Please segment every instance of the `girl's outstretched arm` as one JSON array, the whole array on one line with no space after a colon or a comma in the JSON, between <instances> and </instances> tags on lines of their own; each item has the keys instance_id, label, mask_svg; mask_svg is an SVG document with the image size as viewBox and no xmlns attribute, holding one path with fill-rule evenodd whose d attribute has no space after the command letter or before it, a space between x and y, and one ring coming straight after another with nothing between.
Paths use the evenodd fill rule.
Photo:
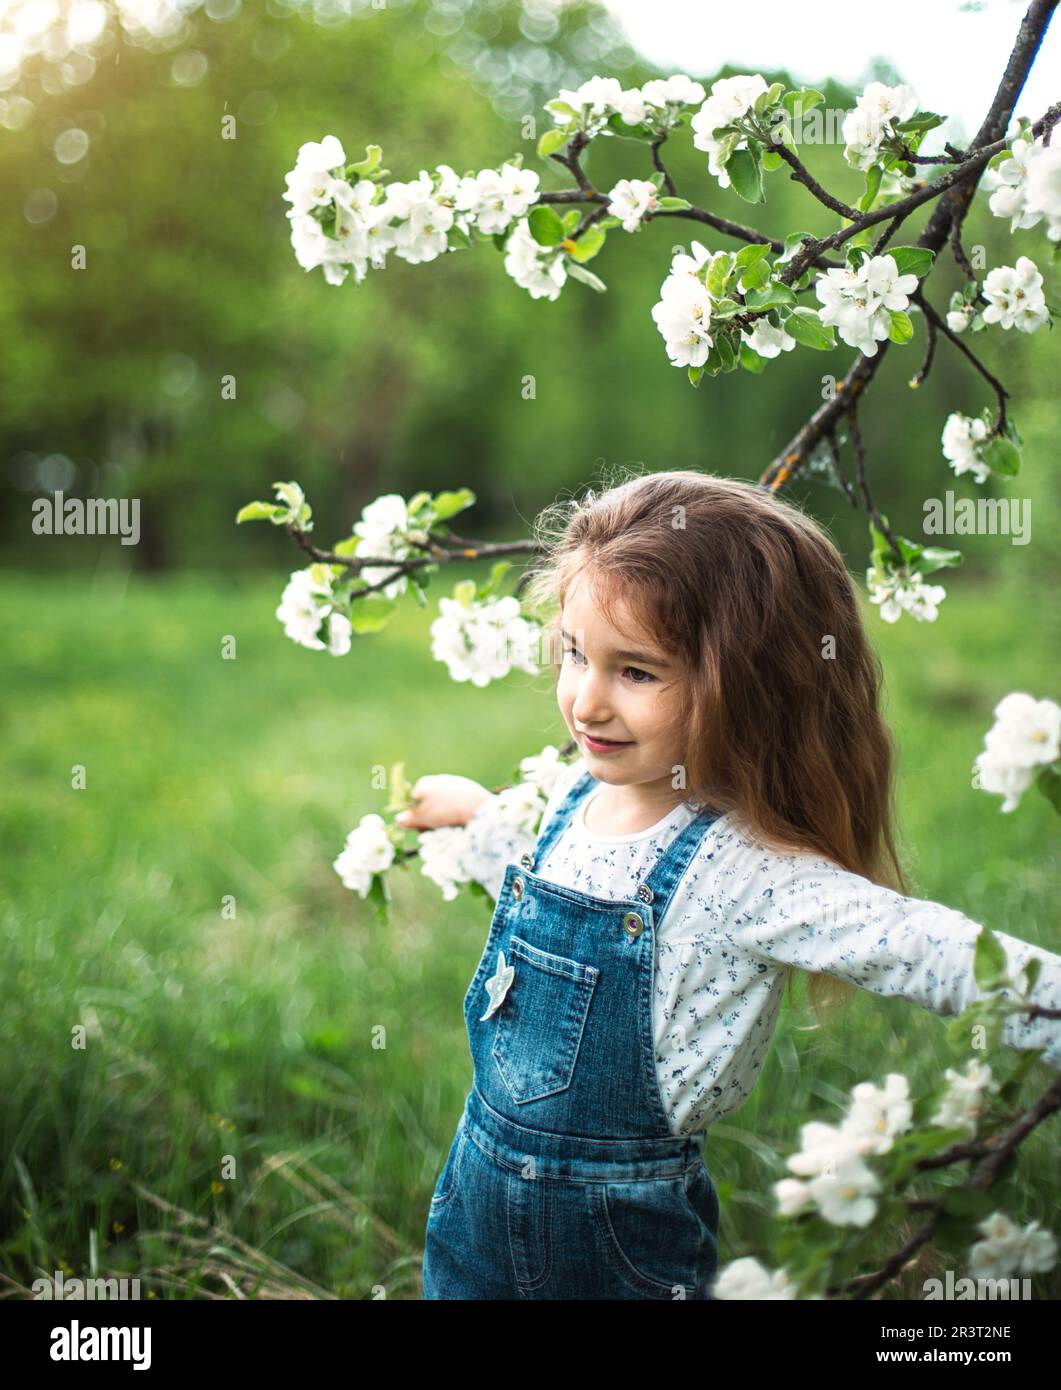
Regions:
<instances>
[{"instance_id":1,"label":"girl's outstretched arm","mask_svg":"<svg viewBox=\"0 0 1061 1390\"><path fill-rule=\"evenodd\" d=\"M882 996L901 996L941 1016L956 1015L987 994L976 983L973 966L975 945L981 925L960 912L933 901L904 896L821 858L803 854L783 854L764 848L754 856L754 869L718 903L728 934L737 948L764 961L830 974ZM1041 1006L1061 1009L1061 957L1008 934L992 932L1006 953L1008 976L1020 982L1019 970L1033 957L1041 961L1041 974L1030 999ZM1045 1049L1042 1059L1061 1071L1061 1020L1016 1014L1006 1018L1001 1035L1003 1043L1017 1049Z\"/></svg>"}]
</instances>

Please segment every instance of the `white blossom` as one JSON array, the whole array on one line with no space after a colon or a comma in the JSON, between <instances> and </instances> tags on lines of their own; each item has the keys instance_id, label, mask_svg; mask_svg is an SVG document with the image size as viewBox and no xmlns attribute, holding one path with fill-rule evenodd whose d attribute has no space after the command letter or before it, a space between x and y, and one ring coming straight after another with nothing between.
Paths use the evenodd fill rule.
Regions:
<instances>
[{"instance_id":1,"label":"white blossom","mask_svg":"<svg viewBox=\"0 0 1061 1390\"><path fill-rule=\"evenodd\" d=\"M784 1269L771 1272L753 1257L742 1257L730 1263L718 1274L711 1291L714 1298L721 1300L775 1301L798 1298L797 1287Z\"/></svg>"},{"instance_id":2,"label":"white blossom","mask_svg":"<svg viewBox=\"0 0 1061 1390\"><path fill-rule=\"evenodd\" d=\"M456 599L443 597L439 601L440 614L431 625L432 655L447 664L450 676L457 681L469 680L478 687L485 687L492 679L504 678L514 667L535 675L539 669L534 650L540 629L520 616L520 601L513 596L491 597L484 602L474 602L467 607Z\"/></svg>"},{"instance_id":3,"label":"white blossom","mask_svg":"<svg viewBox=\"0 0 1061 1390\"><path fill-rule=\"evenodd\" d=\"M462 179L455 193L457 208L466 215L464 230L471 221L484 233L492 235L506 231L514 219L524 218L540 195L538 173L507 162L500 171L492 169L481 170L476 179Z\"/></svg>"},{"instance_id":4,"label":"white blossom","mask_svg":"<svg viewBox=\"0 0 1061 1390\"><path fill-rule=\"evenodd\" d=\"M711 300L705 285L699 277L699 272L711 259L711 254L697 241L692 242L693 256L678 252L672 259L671 272L660 287L661 297L650 313L664 339L669 358L675 366L701 366L706 361L712 345L711 324Z\"/></svg>"},{"instance_id":5,"label":"white blossom","mask_svg":"<svg viewBox=\"0 0 1061 1390\"><path fill-rule=\"evenodd\" d=\"M841 1130L858 1140L860 1153L880 1154L888 1152L893 1146L895 1138L906 1132L911 1126L913 1111L907 1078L900 1073L889 1073L886 1078L884 1087L878 1087L869 1082L858 1083L852 1090L852 1101Z\"/></svg>"},{"instance_id":6,"label":"white blossom","mask_svg":"<svg viewBox=\"0 0 1061 1390\"><path fill-rule=\"evenodd\" d=\"M1013 692L1003 698L994 709L995 723L985 737L985 749L976 759L980 789L1005 796L1001 811L1009 812L1016 808L1023 793L1031 784L1039 767L1055 762L1061 754L1061 706L1049 699L1037 700L1026 692Z\"/></svg>"},{"instance_id":7,"label":"white blossom","mask_svg":"<svg viewBox=\"0 0 1061 1390\"><path fill-rule=\"evenodd\" d=\"M984 482L991 470L982 457L981 446L988 436L988 425L982 418L965 416L953 411L947 418L941 438L943 456L949 460L956 476L971 471L977 484Z\"/></svg>"},{"instance_id":8,"label":"white blossom","mask_svg":"<svg viewBox=\"0 0 1061 1390\"><path fill-rule=\"evenodd\" d=\"M506 243L504 269L521 287L527 289L533 299L546 298L551 301L556 300L568 276L563 253L555 247L542 247L533 237L525 219L517 222Z\"/></svg>"},{"instance_id":9,"label":"white blossom","mask_svg":"<svg viewBox=\"0 0 1061 1390\"><path fill-rule=\"evenodd\" d=\"M985 323L998 322L1003 329L1015 328L1024 332L1034 332L1050 319L1042 288L1043 278L1032 260L1025 256L1020 256L1014 267L1002 266L991 270L984 279L983 294L990 301L983 313Z\"/></svg>"},{"instance_id":10,"label":"white blossom","mask_svg":"<svg viewBox=\"0 0 1061 1390\"><path fill-rule=\"evenodd\" d=\"M838 1158L834 1169L811 1179L808 1185L811 1197L817 1205L822 1217L833 1225L866 1227L876 1214L877 1205L873 1195L881 1190L880 1180L857 1154L843 1154Z\"/></svg>"},{"instance_id":11,"label":"white blossom","mask_svg":"<svg viewBox=\"0 0 1061 1390\"><path fill-rule=\"evenodd\" d=\"M658 208L658 192L656 186L651 181L622 179L610 190L607 212L621 219L624 230L631 232L637 231L645 214Z\"/></svg>"},{"instance_id":12,"label":"white blossom","mask_svg":"<svg viewBox=\"0 0 1061 1390\"><path fill-rule=\"evenodd\" d=\"M652 107L664 108L668 105L686 105L702 103L706 94L703 85L684 74L674 74L665 79L653 79L644 84L640 92L646 104Z\"/></svg>"},{"instance_id":13,"label":"white blossom","mask_svg":"<svg viewBox=\"0 0 1061 1390\"><path fill-rule=\"evenodd\" d=\"M553 110L552 105L546 104L558 126L578 125L591 135L599 131L612 113L618 110L623 100L623 90L618 79L594 76L575 89L561 89L558 99L575 110L575 117Z\"/></svg>"},{"instance_id":14,"label":"white blossom","mask_svg":"<svg viewBox=\"0 0 1061 1390\"><path fill-rule=\"evenodd\" d=\"M782 351L789 351L795 348L797 341L782 328L775 328L766 317L756 320L751 331L741 330L741 338L749 347L761 356L768 359L776 358Z\"/></svg>"},{"instance_id":15,"label":"white blossom","mask_svg":"<svg viewBox=\"0 0 1061 1390\"><path fill-rule=\"evenodd\" d=\"M977 1228L983 1237L970 1248L969 1267L973 1278L1006 1279L1014 1276L1046 1273L1054 1267L1057 1257L1057 1243L1052 1233L1041 1227L1039 1221L1032 1221L1023 1229L1017 1226L1004 1213L997 1211L978 1223Z\"/></svg>"},{"instance_id":16,"label":"white blossom","mask_svg":"<svg viewBox=\"0 0 1061 1390\"><path fill-rule=\"evenodd\" d=\"M1010 218L1010 232L1035 226L1045 217L1048 223L1047 233L1051 240L1058 240L1061 235L1061 146L1054 142L1046 147L1041 136L1033 140L1019 137L1010 144L1010 157L985 173L985 186L995 185L989 201L989 208L996 216Z\"/></svg>"},{"instance_id":17,"label":"white blossom","mask_svg":"<svg viewBox=\"0 0 1061 1390\"><path fill-rule=\"evenodd\" d=\"M902 311L908 307L910 293L917 287L917 276L912 274L901 275L893 256L885 255L864 258L857 269L847 266L833 268L818 277L815 283L815 291L823 307L817 312L824 325L835 325L842 340L871 357L877 355L878 343L889 336L891 321L889 311Z\"/></svg>"},{"instance_id":18,"label":"white blossom","mask_svg":"<svg viewBox=\"0 0 1061 1390\"><path fill-rule=\"evenodd\" d=\"M421 832L418 839L418 848L421 861L421 873L433 881L441 890L443 899L447 901L455 898L460 887L469 882L473 875L467 862L469 843L468 831L462 826L447 826Z\"/></svg>"},{"instance_id":19,"label":"white blossom","mask_svg":"<svg viewBox=\"0 0 1061 1390\"><path fill-rule=\"evenodd\" d=\"M386 494L376 499L362 510L361 519L353 525L353 533L360 538L357 551L369 559L406 558L412 550L401 534L408 529L408 511L404 500L399 494ZM358 571L359 578L370 586L380 583L393 572L385 567L369 566ZM379 591L387 598L396 598L408 589L408 575L399 574Z\"/></svg>"},{"instance_id":20,"label":"white blossom","mask_svg":"<svg viewBox=\"0 0 1061 1390\"><path fill-rule=\"evenodd\" d=\"M963 1074L952 1068L946 1068L945 1077L950 1084L930 1122L941 1127L963 1129L969 1137L974 1137L982 1111L984 1092L998 1089L993 1080L990 1066L972 1058L967 1064Z\"/></svg>"},{"instance_id":21,"label":"white blossom","mask_svg":"<svg viewBox=\"0 0 1061 1390\"><path fill-rule=\"evenodd\" d=\"M639 125L645 120L647 113L647 104L644 94L641 89L635 88L623 89L618 99L615 103L615 109L624 123L628 125Z\"/></svg>"},{"instance_id":22,"label":"white blossom","mask_svg":"<svg viewBox=\"0 0 1061 1390\"><path fill-rule=\"evenodd\" d=\"M946 315L947 326L956 334L965 331L976 312L976 306L972 303L967 303L962 308L948 311Z\"/></svg>"},{"instance_id":23,"label":"white blossom","mask_svg":"<svg viewBox=\"0 0 1061 1390\"><path fill-rule=\"evenodd\" d=\"M1043 216L1047 221L1047 235L1051 241L1061 241L1061 143L1055 139L1048 147L1040 144L1027 169L1025 200L1027 213L1037 222Z\"/></svg>"},{"instance_id":24,"label":"white blossom","mask_svg":"<svg viewBox=\"0 0 1061 1390\"><path fill-rule=\"evenodd\" d=\"M292 574L282 593L276 616L283 624L286 635L299 644L313 650L327 650L333 655L343 655L350 651L352 629L349 620L341 613L334 611L332 585L325 566L311 566ZM327 618L327 644L316 635Z\"/></svg>"},{"instance_id":25,"label":"white blossom","mask_svg":"<svg viewBox=\"0 0 1061 1390\"><path fill-rule=\"evenodd\" d=\"M320 142L307 142L300 147L294 168L284 176L288 191L282 197L293 205L288 215L302 215L330 203L337 182L336 171L345 169L346 157L343 148L336 136L328 135Z\"/></svg>"},{"instance_id":26,"label":"white blossom","mask_svg":"<svg viewBox=\"0 0 1061 1390\"><path fill-rule=\"evenodd\" d=\"M730 186L728 171L718 161L721 138L714 133L732 124L746 115L753 107L757 97L768 90L768 85L760 74L736 76L719 80L712 85L711 94L691 120L694 147L709 152L709 172L717 178L722 189ZM747 138L743 138L736 144L735 149L747 148Z\"/></svg>"},{"instance_id":27,"label":"white blossom","mask_svg":"<svg viewBox=\"0 0 1061 1390\"><path fill-rule=\"evenodd\" d=\"M385 823L380 815L372 813L362 817L356 828L347 835L344 848L332 864L346 887L356 891L364 898L370 890L373 875L387 869L394 862L395 848L387 833Z\"/></svg>"},{"instance_id":28,"label":"white blossom","mask_svg":"<svg viewBox=\"0 0 1061 1390\"><path fill-rule=\"evenodd\" d=\"M946 592L942 585L926 584L919 574L892 574L882 578L877 570L871 568L867 573L867 583L871 590L869 597L871 603L880 604L880 617L889 624L898 621L904 611L919 621L935 621L938 616L938 604L946 598Z\"/></svg>"},{"instance_id":29,"label":"white blossom","mask_svg":"<svg viewBox=\"0 0 1061 1390\"><path fill-rule=\"evenodd\" d=\"M542 795L548 798L559 779L569 764L562 761L559 749L554 745L546 745L538 755L531 755L521 759L520 767L521 775L526 781L534 784Z\"/></svg>"},{"instance_id":30,"label":"white blossom","mask_svg":"<svg viewBox=\"0 0 1061 1390\"><path fill-rule=\"evenodd\" d=\"M870 82L857 100L855 108L846 115L842 128L842 134L845 141L844 155L848 163L863 171L867 170L877 161L882 143L895 133L894 126L909 119L918 109L918 100L915 90L907 83L892 87L880 82Z\"/></svg>"}]
</instances>

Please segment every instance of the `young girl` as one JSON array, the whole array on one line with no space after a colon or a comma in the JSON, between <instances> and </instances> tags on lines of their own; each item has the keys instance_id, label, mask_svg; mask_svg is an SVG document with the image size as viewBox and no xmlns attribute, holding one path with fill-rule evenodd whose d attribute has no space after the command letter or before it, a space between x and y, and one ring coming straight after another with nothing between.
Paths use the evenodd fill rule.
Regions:
<instances>
[{"instance_id":1,"label":"young girl","mask_svg":"<svg viewBox=\"0 0 1061 1390\"><path fill-rule=\"evenodd\" d=\"M792 967L808 971L816 1007L827 985L902 996L943 1016L958 1013L979 996L972 961L979 924L941 904L909 897L890 831L894 748L878 707L881 677L842 558L822 529L801 512L749 483L687 471L644 475L542 514L538 529L547 557L530 581L531 606L551 605L564 653L555 663L559 709L583 756L558 774L535 841L503 822L492 794L467 778L429 775L416 784L417 807L398 819L419 828L466 823L487 865L481 878L497 899L486 946L463 1003L475 1078L432 1199L425 1237L425 1299L707 1299L717 1266L718 1197L701 1155L705 1129L744 1103L761 1069ZM1043 963L1035 1001L1061 1006L1061 958L999 933L1012 974L1033 956ZM1010 1047L1044 1047L1046 1061L1061 1069L1061 1025L1015 1014L1002 1033Z\"/></svg>"}]
</instances>

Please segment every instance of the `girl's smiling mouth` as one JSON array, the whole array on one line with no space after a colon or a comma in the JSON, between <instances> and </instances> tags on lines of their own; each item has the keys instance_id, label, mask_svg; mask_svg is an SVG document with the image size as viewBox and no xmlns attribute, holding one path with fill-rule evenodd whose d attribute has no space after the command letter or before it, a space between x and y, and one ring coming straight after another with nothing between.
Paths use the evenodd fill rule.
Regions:
<instances>
[{"instance_id":1,"label":"girl's smiling mouth","mask_svg":"<svg viewBox=\"0 0 1061 1390\"><path fill-rule=\"evenodd\" d=\"M603 739L578 731L590 751L597 753L605 753L619 751L633 745L632 741L619 741Z\"/></svg>"}]
</instances>

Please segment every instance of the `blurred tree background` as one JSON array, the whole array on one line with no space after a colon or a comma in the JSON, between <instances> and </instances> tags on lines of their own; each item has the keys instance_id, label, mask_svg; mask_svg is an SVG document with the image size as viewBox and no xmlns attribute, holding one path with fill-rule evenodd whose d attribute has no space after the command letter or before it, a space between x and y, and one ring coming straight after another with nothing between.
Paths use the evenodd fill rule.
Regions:
<instances>
[{"instance_id":1,"label":"blurred tree background","mask_svg":"<svg viewBox=\"0 0 1061 1390\"><path fill-rule=\"evenodd\" d=\"M781 356L759 378L742 373L703 382L697 392L669 362L650 315L676 243L738 246L690 221L657 222L634 236L616 230L595 267L610 286L604 296L569 281L558 302L533 301L505 275L499 254L485 244L418 267L391 257L386 270L336 288L296 266L288 238L283 178L302 142L336 133L353 159L367 142L381 143L392 177L407 179L444 161L463 173L521 154L551 188L571 186L563 170L537 160L535 136L551 122L541 103L596 70L633 85L652 77L599 6L417 0L355 10L272 1L258 8L215 0L162 38L136 45L103 37L88 80L39 91L43 56L27 59L20 86L1 96L0 172L6 205L0 235L0 330L7 349L2 389L3 539L8 563L234 567L299 562L285 539L260 527L234 532L235 509L279 478L297 477L308 490L324 540L347 534L362 505L382 492L468 484L481 500L463 526L473 534L517 534L543 502L590 479L598 460L643 462L647 468L696 467L754 478L820 401L821 373L844 374L852 351ZM899 528L918 534L924 496L980 491L949 473L938 440L950 409L976 414L991 396L946 342L916 398L906 385L920 361L920 340L888 355L862 420L880 503ZM831 216L781 170L769 177L767 204L754 208L717 186L687 136L668 145L668 161L682 195L775 235L832 230ZM30 535L30 499L60 486L67 495L140 497L142 544L122 549L107 541L52 543ZM977 346L1015 391L1014 414L1022 427L1029 394L1048 399L1060 360L1056 336L1042 331L1031 343L1015 333L978 338ZM869 546L864 513L853 514L842 494L806 477L794 489L834 530L858 571ZM979 194L964 240L985 246L988 265L1012 261L1015 245L1037 248L1042 229L1011 235ZM586 165L597 187L650 173L645 147L617 139L594 143ZM807 163L840 198L855 199L863 186L836 146L806 146ZM1009 547L977 536L964 544L972 568L1015 558ZM929 282L938 309L962 277L947 263ZM828 106L851 105L853 93L826 84ZM87 268L71 270L71 246L86 247ZM222 376L236 377L236 399L222 399ZM901 238L912 242L928 212L915 216ZM235 115L236 139L222 139L222 118ZM536 378L536 400L521 397L524 375ZM899 79L879 63L870 75Z\"/></svg>"},{"instance_id":2,"label":"blurred tree background","mask_svg":"<svg viewBox=\"0 0 1061 1390\"><path fill-rule=\"evenodd\" d=\"M0 1290L54 1269L147 1272L165 1296L229 1296L225 1278L269 1296L416 1297L424 1217L470 1078L460 1002L488 929L481 899L446 902L415 870L395 874L393 922L385 928L331 870L345 833L386 798L372 774L404 759L409 777L454 770L493 786L511 777L520 757L564 736L547 679L515 675L482 691L454 684L429 652L427 609L409 600L390 628L337 661L290 643L272 614L288 573L306 558L271 526L234 527L238 506L292 477L308 490L321 544L340 538L376 495L470 485L480 500L458 525L469 536L521 536L540 506L593 480L601 462L702 469L754 479L821 400L822 372L843 376L853 352L783 354L756 377L740 372L692 386L669 362L650 314L677 243L728 244L690 221L654 222L633 237L616 228L594 265L607 294L569 280L556 304L530 300L486 243L417 267L398 260L338 289L294 262L282 193L300 143L337 134L351 159L376 142L395 180L447 163L463 174L521 154L552 189L570 184L535 156L547 98L600 72L635 86L652 76L599 5L528 0L389 0L385 3L124 4L126 35L100 0L77 0L82 49L41 41L19 69L11 54L57 5L0 5L0 471L7 696L0 718L5 899L0 912ZM1055 698L1061 501L1054 477L1058 333L977 335L976 350L1009 387L1026 451L1016 480L954 478L939 440L949 411L977 414L993 397L946 341L920 390L907 387L923 356L922 322L913 346L890 349L859 416L876 497L895 529L917 540L926 496L1012 496L1031 500L1031 545L988 534L941 539L966 554L935 625L866 617L889 679L888 716L901 744L900 815L915 892L1056 951L1056 819L1036 792L1010 817L968 781L995 703L1012 688ZM787 1003L760 1084L742 1111L710 1132L706 1158L722 1199L722 1260L764 1252L776 1231L769 1189L801 1122L832 1119L849 1086L898 1067L920 1093L953 1064L940 1022L901 1002L861 994L826 1034ZM833 230L832 218L781 170L768 176L766 205L753 208L707 175L705 155L675 137L667 159L682 196L776 235ZM31 534L31 502L60 488L67 496L127 496L141 500L141 542ZM826 523L861 580L870 551L866 514L811 475L789 493ZM978 194L963 236L994 267L1027 253L1047 267L1042 228L1011 234ZM1057 1210L1047 1126L1030 1139L1010 1214L1050 1224ZM597 188L650 173L645 147L616 139L595 142L585 163ZM807 164L832 192L851 202L863 186L835 146L805 147ZM945 253L927 293L940 311L962 278ZM949 1257L929 1249L901 1283L906 1298ZM830 108L855 98L820 74ZM238 661L219 659L223 635L238 634ZM903 75L878 62L865 75L895 82ZM86 791L70 790L74 765L88 767ZM225 1155L238 1159L237 1178L218 1181ZM87 1028L88 1050L70 1048L73 1026ZM1035 1286L1059 1297L1058 1271ZM903 229L913 242L928 210Z\"/></svg>"}]
</instances>

